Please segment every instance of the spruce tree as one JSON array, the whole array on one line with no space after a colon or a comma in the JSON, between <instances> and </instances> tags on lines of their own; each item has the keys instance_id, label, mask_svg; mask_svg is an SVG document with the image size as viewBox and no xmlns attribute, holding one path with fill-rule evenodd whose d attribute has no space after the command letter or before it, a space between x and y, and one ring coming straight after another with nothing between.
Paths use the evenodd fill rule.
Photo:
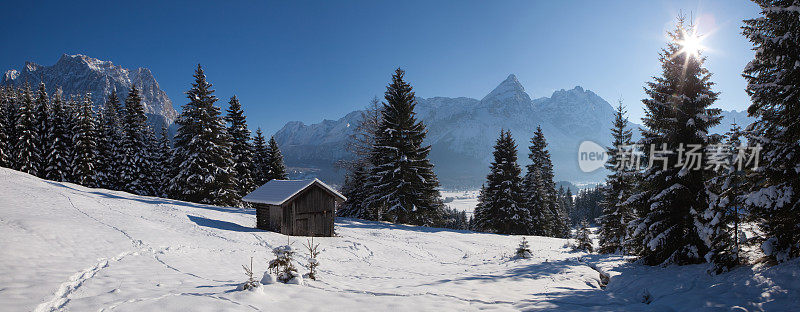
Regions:
<instances>
[{"instance_id":1,"label":"spruce tree","mask_svg":"<svg viewBox=\"0 0 800 312\"><path fill-rule=\"evenodd\" d=\"M398 68L395 72L385 94L385 102L381 112L382 119L377 132L371 158L373 166L369 183L373 191L368 201L383 211L386 219L396 223L409 223L417 225L432 225L440 222L442 205L438 189L439 181L433 171L433 166L428 159L431 146L422 146L426 133L424 124L416 119L414 110L416 103L411 85L403 80L405 72Z\"/></svg>"},{"instance_id":2,"label":"spruce tree","mask_svg":"<svg viewBox=\"0 0 800 312\"><path fill-rule=\"evenodd\" d=\"M357 125L348 139L346 148L355 158L351 160L344 160L337 163L338 166L346 170L344 182L342 188L342 193L347 199L337 211L338 215L342 216L374 220L380 220L382 217L375 205L369 205L368 199L371 193L367 183L372 166L370 155L375 141L376 133L381 121L381 104L377 97L374 97L367 108L361 114L361 122Z\"/></svg>"},{"instance_id":3,"label":"spruce tree","mask_svg":"<svg viewBox=\"0 0 800 312\"><path fill-rule=\"evenodd\" d=\"M47 153L45 157L45 166L43 176L46 179L57 181L67 181L71 176L72 168L70 160L70 156L72 147L72 130L69 123L70 118L67 114L62 96L63 92L59 89L53 94L51 106L52 111L49 123L51 126L45 141L47 146Z\"/></svg>"},{"instance_id":4,"label":"spruce tree","mask_svg":"<svg viewBox=\"0 0 800 312\"><path fill-rule=\"evenodd\" d=\"M263 185L269 181L269 171L268 160L269 158L267 150L267 144L260 127L256 131L256 135L253 142L253 153L254 173L252 174L255 186L258 187Z\"/></svg>"},{"instance_id":5,"label":"spruce tree","mask_svg":"<svg viewBox=\"0 0 800 312\"><path fill-rule=\"evenodd\" d=\"M713 146L710 152L717 165L712 169L716 171L717 175L710 179L707 185L707 193L709 197L709 205L700 215L700 221L698 225L700 236L709 248L705 258L711 265L708 271L717 275L726 271L740 263L740 256L739 235L741 220L744 189L746 180L744 167L740 168L736 163L738 157L748 158L750 155L738 151L746 151L741 141L741 129L734 123L731 130L726 135L727 139L726 143Z\"/></svg>"},{"instance_id":6,"label":"spruce tree","mask_svg":"<svg viewBox=\"0 0 800 312\"><path fill-rule=\"evenodd\" d=\"M169 174L173 171L171 167L172 147L167 128L162 126L162 128L157 139L153 145L154 150L150 153L152 157L151 161L152 167L156 170L152 170L153 176L151 180L155 183L151 190L155 196L166 197L168 191L167 187L170 182L170 178Z\"/></svg>"},{"instance_id":7,"label":"spruce tree","mask_svg":"<svg viewBox=\"0 0 800 312\"><path fill-rule=\"evenodd\" d=\"M359 166L346 173L345 178L341 192L347 199L337 211L338 216L364 219L371 220L379 220L380 216L373 212L367 204L367 200L370 194L364 186L364 182L369 178L369 168L365 166Z\"/></svg>"},{"instance_id":8,"label":"spruce tree","mask_svg":"<svg viewBox=\"0 0 800 312\"><path fill-rule=\"evenodd\" d=\"M141 195L148 195L150 192L149 177L147 171L151 168L147 135L148 127L141 96L138 90L134 84L129 91L125 101L125 110L122 137L122 149L120 154L119 177L121 189L128 192Z\"/></svg>"},{"instance_id":9,"label":"spruce tree","mask_svg":"<svg viewBox=\"0 0 800 312\"><path fill-rule=\"evenodd\" d=\"M605 168L613 172L607 178L603 193L603 200L601 204L603 211L600 221L599 238L600 252L607 253L613 253L622 251L626 237L626 231L628 224L634 217L628 206L622 204L632 193L633 181L632 176L638 168L634 168L625 160L635 156L632 152L632 132L627 127L628 120L625 116L626 111L620 99L615 115L612 129L612 146L607 148L608 158Z\"/></svg>"},{"instance_id":10,"label":"spruce tree","mask_svg":"<svg viewBox=\"0 0 800 312\"><path fill-rule=\"evenodd\" d=\"M38 143L37 120L35 104L30 86L26 83L22 93L17 121L17 129L18 137L16 149L16 170L28 173L34 175L38 175L37 171L40 165L40 159Z\"/></svg>"},{"instance_id":11,"label":"spruce tree","mask_svg":"<svg viewBox=\"0 0 800 312\"><path fill-rule=\"evenodd\" d=\"M248 129L245 116L240 103L236 96L232 96L229 102L229 105L225 119L228 123L227 130L231 139L231 152L233 156L234 170L237 180L237 184L236 188L239 192L238 194L241 198L254 190L256 186L252 175L255 173L253 159L253 147L250 142L250 137L251 133Z\"/></svg>"},{"instance_id":12,"label":"spruce tree","mask_svg":"<svg viewBox=\"0 0 800 312\"><path fill-rule=\"evenodd\" d=\"M284 180L288 178L285 165L284 166L283 157L276 141L275 141L274 136L270 138L268 143L266 155L268 172L267 180L277 179Z\"/></svg>"},{"instance_id":13,"label":"spruce tree","mask_svg":"<svg viewBox=\"0 0 800 312\"><path fill-rule=\"evenodd\" d=\"M575 236L576 244L575 249L582 250L590 253L594 251L592 240L590 236L592 231L589 229L589 225L586 219L584 219L579 223L579 227L577 231Z\"/></svg>"},{"instance_id":14,"label":"spruce tree","mask_svg":"<svg viewBox=\"0 0 800 312\"><path fill-rule=\"evenodd\" d=\"M98 146L98 156L97 169L98 185L102 187L115 190L119 190L123 188L120 178L121 160L123 157L123 145L124 139L122 122L124 111L121 106L115 88L106 100L100 114Z\"/></svg>"},{"instance_id":15,"label":"spruce tree","mask_svg":"<svg viewBox=\"0 0 800 312\"><path fill-rule=\"evenodd\" d=\"M5 130L7 141L6 146L7 150L6 154L8 158L5 167L17 169L17 146L19 135L17 126L18 124L19 110L21 97L19 92L11 86L5 86L6 102L5 111L3 112L3 116L0 116L2 124L1 125Z\"/></svg>"},{"instance_id":16,"label":"spruce tree","mask_svg":"<svg viewBox=\"0 0 800 312\"><path fill-rule=\"evenodd\" d=\"M528 207L533 221L531 234L536 235L558 237L569 237L569 221L563 206L558 205L557 192L555 188L553 167L545 138L540 126L537 128L531 141L529 157L532 163L527 166L527 172L523 181L523 188Z\"/></svg>"},{"instance_id":17,"label":"spruce tree","mask_svg":"<svg viewBox=\"0 0 800 312\"><path fill-rule=\"evenodd\" d=\"M800 14L797 1L756 0L762 10L760 17L744 21L743 34L754 44L755 58L745 67L744 76L748 83L746 90L753 102L748 109L748 115L759 118L749 129L748 139L751 146L761 145L761 161L750 177L751 185L747 203L764 233L765 251L780 262L800 256L800 164L800 66Z\"/></svg>"},{"instance_id":18,"label":"spruce tree","mask_svg":"<svg viewBox=\"0 0 800 312\"><path fill-rule=\"evenodd\" d=\"M35 102L36 111L35 115L37 119L36 133L37 135L36 146L39 148L38 153L40 156L39 167L36 169L40 177L44 177L44 172L46 167L45 158L48 153L47 138L50 131L51 131L50 126L51 108L49 99L44 82L40 82L38 88Z\"/></svg>"},{"instance_id":19,"label":"spruce tree","mask_svg":"<svg viewBox=\"0 0 800 312\"><path fill-rule=\"evenodd\" d=\"M10 143L8 130L6 124L11 121L8 117L10 111L11 99L7 87L0 87L0 167L10 167L11 165Z\"/></svg>"},{"instance_id":20,"label":"spruce tree","mask_svg":"<svg viewBox=\"0 0 800 312\"><path fill-rule=\"evenodd\" d=\"M652 164L644 171L640 193L632 195L643 200L643 218L639 222L638 237L641 241L640 260L649 265L687 264L701 262L708 248L700 238L695 225L698 221L698 213L708 207L708 199L705 190L705 183L714 173L692 162L689 155L696 145L701 156L710 144L716 143L715 137L708 134L708 129L720 123L719 110L708 108L716 101L718 93L712 91L711 74L703 66L705 59L698 51L691 51L692 46L684 43L696 39L695 30L679 16L676 28L668 33L671 40L661 52L659 57L662 67L662 75L647 83L645 91L649 98L642 100L646 107L641 143L644 147L645 158Z\"/></svg>"},{"instance_id":21,"label":"spruce tree","mask_svg":"<svg viewBox=\"0 0 800 312\"><path fill-rule=\"evenodd\" d=\"M95 172L97 148L96 143L96 129L95 120L92 107L93 105L91 98L91 94L87 92L77 111L76 121L72 130L73 136L72 141L74 144L74 156L72 164L72 174L74 182L86 186L92 187L96 186Z\"/></svg>"},{"instance_id":22,"label":"spruce tree","mask_svg":"<svg viewBox=\"0 0 800 312\"><path fill-rule=\"evenodd\" d=\"M195 80L187 94L189 102L183 106L183 110L177 120L178 128L174 143L174 149L172 165L176 172L171 181L169 190L172 197L182 200L219 205L232 206L238 203L238 192L235 188L236 182L234 175L230 142L219 108L214 105L217 99L212 88L212 84L207 81L202 67L198 64L194 76Z\"/></svg>"},{"instance_id":23,"label":"spruce tree","mask_svg":"<svg viewBox=\"0 0 800 312\"><path fill-rule=\"evenodd\" d=\"M494 159L490 166L490 172L487 176L486 186L482 189L476 209L476 224L480 225L479 230L503 234L529 234L531 229L531 217L524 201L522 186L521 169L517 163L517 147L509 131L501 131L500 136L496 142L493 153Z\"/></svg>"}]
</instances>

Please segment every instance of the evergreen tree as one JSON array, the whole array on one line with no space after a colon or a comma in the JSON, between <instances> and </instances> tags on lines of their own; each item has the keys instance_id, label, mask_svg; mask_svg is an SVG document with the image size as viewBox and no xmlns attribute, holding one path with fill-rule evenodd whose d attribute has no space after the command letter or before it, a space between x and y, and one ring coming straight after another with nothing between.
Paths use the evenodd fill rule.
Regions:
<instances>
[{"instance_id":1,"label":"evergreen tree","mask_svg":"<svg viewBox=\"0 0 800 312\"><path fill-rule=\"evenodd\" d=\"M168 189L167 187L170 182L169 174L173 171L171 167L172 147L167 128L162 126L162 128L151 153L152 157L151 162L154 169L152 172L153 176L151 180L155 183L154 184L152 191L155 196L166 197Z\"/></svg>"},{"instance_id":2,"label":"evergreen tree","mask_svg":"<svg viewBox=\"0 0 800 312\"><path fill-rule=\"evenodd\" d=\"M36 131L37 137L35 145L39 148L38 153L40 159L37 170L40 177L44 177L44 172L46 167L45 156L49 153L48 149L47 138L51 130L50 128L51 108L45 84L44 82L40 82L37 92L37 96L35 101L36 113L35 112L36 120Z\"/></svg>"},{"instance_id":3,"label":"evergreen tree","mask_svg":"<svg viewBox=\"0 0 800 312\"><path fill-rule=\"evenodd\" d=\"M177 120L178 128L174 143L174 155L172 165L177 173L172 177L169 190L172 197L187 201L229 206L237 205L238 201L236 182L234 175L230 142L219 108L214 105L217 100L211 85L206 79L203 69L198 65L194 75L195 80L187 94L189 102L183 106L183 110Z\"/></svg>"},{"instance_id":4,"label":"evergreen tree","mask_svg":"<svg viewBox=\"0 0 800 312\"><path fill-rule=\"evenodd\" d=\"M288 178L285 165L284 166L283 157L276 141L275 141L274 136L270 138L268 143L266 155L268 172L268 176L267 177L268 181L274 179L284 180Z\"/></svg>"},{"instance_id":5,"label":"evergreen tree","mask_svg":"<svg viewBox=\"0 0 800 312\"><path fill-rule=\"evenodd\" d=\"M74 156L72 164L72 174L74 182L85 186L94 187L96 181L95 177L96 155L97 151L96 140L96 127L92 106L91 94L87 93L79 106L76 117L76 121L72 130L74 147Z\"/></svg>"},{"instance_id":6,"label":"evergreen tree","mask_svg":"<svg viewBox=\"0 0 800 312\"><path fill-rule=\"evenodd\" d=\"M8 116L10 114L11 98L7 87L0 87L0 167L11 167L10 141L7 126L7 122L11 122Z\"/></svg>"},{"instance_id":7,"label":"evergreen tree","mask_svg":"<svg viewBox=\"0 0 800 312\"><path fill-rule=\"evenodd\" d=\"M760 17L744 21L743 34L754 44L755 58L745 67L744 76L748 82L746 90L752 101L748 114L759 119L750 127L751 132L748 136L750 145L761 145L760 162L750 178L751 185L747 203L762 229L766 241L763 246L768 255L782 261L800 256L800 180L798 176L800 169L800 66L800 14L797 1L756 0L762 11Z\"/></svg>"},{"instance_id":8,"label":"evergreen tree","mask_svg":"<svg viewBox=\"0 0 800 312\"><path fill-rule=\"evenodd\" d=\"M119 177L121 189L128 192L141 195L147 195L150 193L149 176L148 170L151 168L149 150L148 146L149 142L147 134L148 129L147 120L139 91L134 84L129 91L125 101L125 111L124 118L121 157L119 168Z\"/></svg>"},{"instance_id":9,"label":"evergreen tree","mask_svg":"<svg viewBox=\"0 0 800 312\"><path fill-rule=\"evenodd\" d=\"M47 146L47 153L45 157L45 166L43 176L46 179L57 181L66 181L71 177L72 169L70 159L72 145L72 130L69 126L69 117L65 108L65 104L62 98L62 91L59 89L53 94L51 106L52 111L49 123L51 126L45 141Z\"/></svg>"},{"instance_id":10,"label":"evergreen tree","mask_svg":"<svg viewBox=\"0 0 800 312\"><path fill-rule=\"evenodd\" d=\"M17 142L16 153L16 170L28 173L33 175L37 175L40 161L39 149L37 145L38 141L37 122L35 104L30 86L26 83L22 93L17 121L17 132L19 136Z\"/></svg>"},{"instance_id":11,"label":"evergreen tree","mask_svg":"<svg viewBox=\"0 0 800 312\"><path fill-rule=\"evenodd\" d=\"M711 265L709 272L716 274L725 272L739 263L739 243L740 219L745 183L745 171L736 165L737 157L750 157L745 153L738 153L744 146L740 140L741 130L734 122L731 131L727 133L727 142L713 147L711 151L714 161L718 163L713 169L717 171L718 175L712 178L707 185L707 193L709 197L709 206L700 215L700 236L709 248L705 258Z\"/></svg>"},{"instance_id":12,"label":"evergreen tree","mask_svg":"<svg viewBox=\"0 0 800 312\"><path fill-rule=\"evenodd\" d=\"M679 17L676 29L668 33L672 39L662 51L659 58L662 65L662 75L647 83L645 91L649 98L642 100L646 107L642 143L646 157L652 165L644 171L640 193L634 195L646 202L642 207L644 218L636 222L641 225L637 230L643 246L639 255L642 262L651 265L685 264L701 262L708 248L700 238L695 225L698 220L698 213L708 207L708 199L705 190L705 183L714 173L698 164L703 160L690 160L695 145L700 154L711 144L716 143L715 137L708 134L708 128L718 124L721 118L719 109L708 108L716 101L718 93L711 91L710 73L703 66L705 58L684 43L696 37L693 27L685 25L683 17Z\"/></svg>"},{"instance_id":13,"label":"evergreen tree","mask_svg":"<svg viewBox=\"0 0 800 312\"><path fill-rule=\"evenodd\" d=\"M426 133L424 124L416 120L414 109L416 104L411 85L403 80L405 72L398 68L395 72L385 94L385 102L381 112L382 119L377 132L371 158L373 166L369 183L373 191L369 199L370 205L377 205L384 213L385 218L394 223L409 223L417 225L432 225L440 222L442 205L438 189L439 181L433 171L433 166L427 158L430 151L430 146L422 146Z\"/></svg>"},{"instance_id":14,"label":"evergreen tree","mask_svg":"<svg viewBox=\"0 0 800 312\"><path fill-rule=\"evenodd\" d=\"M269 171L268 160L269 158L267 150L267 144L260 127L256 131L256 135L253 142L253 154L254 172L253 176L254 184L258 187L263 185L269 181Z\"/></svg>"},{"instance_id":15,"label":"evergreen tree","mask_svg":"<svg viewBox=\"0 0 800 312\"><path fill-rule=\"evenodd\" d=\"M337 211L338 216L364 219L371 220L380 220L380 216L367 205L369 194L368 189L364 187L364 181L368 180L370 172L368 167L364 166L359 166L346 173L342 189L342 193L347 199Z\"/></svg>"},{"instance_id":16,"label":"evergreen tree","mask_svg":"<svg viewBox=\"0 0 800 312\"><path fill-rule=\"evenodd\" d=\"M5 94L5 109L2 116L0 118L2 118L0 126L4 127L7 140L6 143L6 148L7 161L5 166L9 168L18 168L17 163L18 163L17 158L18 153L16 148L18 144L19 134L17 126L18 124L19 110L21 97L20 93L11 86L4 86Z\"/></svg>"},{"instance_id":17,"label":"evergreen tree","mask_svg":"<svg viewBox=\"0 0 800 312\"><path fill-rule=\"evenodd\" d=\"M532 163L527 166L527 172L523 181L524 196L528 201L527 205L533 220L531 234L535 235L559 237L569 237L568 217L564 208L558 205L557 192L555 188L553 167L545 138L540 126L537 128L531 141L529 157Z\"/></svg>"},{"instance_id":18,"label":"evergreen tree","mask_svg":"<svg viewBox=\"0 0 800 312\"><path fill-rule=\"evenodd\" d=\"M628 224L634 217L628 206L622 204L632 193L632 176L637 168L633 168L624 158L634 158L632 151L632 132L627 127L628 120L625 116L625 110L621 100L616 111L612 129L612 146L607 148L609 156L605 167L613 173L607 177L605 187L603 188L604 198L601 204L603 211L600 221L599 240L601 253L612 253L622 251L626 237L626 229Z\"/></svg>"},{"instance_id":19,"label":"evergreen tree","mask_svg":"<svg viewBox=\"0 0 800 312\"><path fill-rule=\"evenodd\" d=\"M576 244L575 249L582 250L590 253L594 251L593 244L590 236L592 231L589 228L589 223L585 219L580 222L579 227L576 233L575 240L576 238Z\"/></svg>"},{"instance_id":20,"label":"evergreen tree","mask_svg":"<svg viewBox=\"0 0 800 312\"><path fill-rule=\"evenodd\" d=\"M486 186L481 191L479 202L476 208L476 223L480 225L479 230L503 234L530 234L532 221L523 196L521 173L521 169L517 163L517 147L509 131L501 131L500 136L496 142L493 153L494 159L490 166L490 172L487 176Z\"/></svg>"},{"instance_id":21,"label":"evergreen tree","mask_svg":"<svg viewBox=\"0 0 800 312\"><path fill-rule=\"evenodd\" d=\"M255 173L253 159L253 147L250 142L250 132L247 127L246 118L237 97L233 95L229 102L229 106L225 119L229 124L227 130L231 138L231 152L233 155L234 171L237 178L237 185L235 189L239 191L238 195L242 197L254 190L256 186L254 182L253 175Z\"/></svg>"},{"instance_id":22,"label":"evergreen tree","mask_svg":"<svg viewBox=\"0 0 800 312\"><path fill-rule=\"evenodd\" d=\"M120 178L122 165L121 160L124 151L123 147L124 137L123 127L122 123L124 111L121 106L115 88L109 96L101 110L99 126L97 173L98 185L105 188L116 190L124 189Z\"/></svg>"}]
</instances>

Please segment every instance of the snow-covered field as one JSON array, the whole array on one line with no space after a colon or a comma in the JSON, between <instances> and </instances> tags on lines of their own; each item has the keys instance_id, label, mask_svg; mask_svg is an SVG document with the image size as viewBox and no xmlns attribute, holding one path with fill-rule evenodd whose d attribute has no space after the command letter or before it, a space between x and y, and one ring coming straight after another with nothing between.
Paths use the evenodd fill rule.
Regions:
<instances>
[{"instance_id":1,"label":"snow-covered field","mask_svg":"<svg viewBox=\"0 0 800 312\"><path fill-rule=\"evenodd\" d=\"M655 268L630 264L617 256L588 255L565 248L566 240L529 236L534 257L521 261L509 258L521 237L465 232L343 219L336 221L338 237L314 239L321 244L319 280L302 285L267 284L261 292L237 291L235 287L245 280L241 266L254 257L256 272L264 272L271 248L287 243L286 236L254 229L255 218L252 211L200 205L46 181L0 167L0 310L142 311L181 310L204 311L237 310L291 311L476 310L564 310L587 311L698 310L702 309L728 311L736 305L747 310L789 310L800 306L800 264L797 260L773 267L740 268L721 277L709 277L702 266ZM291 241L299 251L298 265L307 261L301 246L305 239L292 236ZM610 284L603 290L599 270L611 275ZM649 292L652 304L641 303L643 290Z\"/></svg>"},{"instance_id":2,"label":"snow-covered field","mask_svg":"<svg viewBox=\"0 0 800 312\"><path fill-rule=\"evenodd\" d=\"M444 200L446 205L450 207L450 208L466 212L468 217L472 217L474 210L478 203L478 196L480 192L479 190L470 190L468 191L441 191L441 195Z\"/></svg>"}]
</instances>

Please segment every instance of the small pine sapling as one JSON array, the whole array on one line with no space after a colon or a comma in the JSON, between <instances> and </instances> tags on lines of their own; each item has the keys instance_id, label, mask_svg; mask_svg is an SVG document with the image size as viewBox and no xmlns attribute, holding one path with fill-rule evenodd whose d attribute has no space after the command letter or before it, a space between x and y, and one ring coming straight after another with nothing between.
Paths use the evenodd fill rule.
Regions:
<instances>
[{"instance_id":1,"label":"small pine sapling","mask_svg":"<svg viewBox=\"0 0 800 312\"><path fill-rule=\"evenodd\" d=\"M279 282L286 283L292 279L297 276L297 271L292 262L295 253L290 244L277 247L273 249L273 254L277 257L269 262L268 270L276 275Z\"/></svg>"},{"instance_id":2,"label":"small pine sapling","mask_svg":"<svg viewBox=\"0 0 800 312\"><path fill-rule=\"evenodd\" d=\"M588 226L588 222L584 219L581 223L579 228L576 234L576 243L575 249L582 250L590 253L593 252L593 246L592 241L590 237L591 232Z\"/></svg>"},{"instance_id":3,"label":"small pine sapling","mask_svg":"<svg viewBox=\"0 0 800 312\"><path fill-rule=\"evenodd\" d=\"M251 257L250 266L248 267L244 265L242 265L246 275L248 276L248 281L247 281L239 287L242 290L252 290L257 288L261 286L260 282L255 280L253 276L253 257Z\"/></svg>"},{"instance_id":4,"label":"small pine sapling","mask_svg":"<svg viewBox=\"0 0 800 312\"><path fill-rule=\"evenodd\" d=\"M317 258L320 252L318 249L319 244L314 244L313 237L304 245L309 253L309 257L307 267L309 271L307 277L312 280L316 280L316 269L319 265Z\"/></svg>"},{"instance_id":5,"label":"small pine sapling","mask_svg":"<svg viewBox=\"0 0 800 312\"><path fill-rule=\"evenodd\" d=\"M525 237L523 237L521 242L516 250L516 257L519 258L524 259L528 259L532 257L532 253L530 249L529 245Z\"/></svg>"}]
</instances>

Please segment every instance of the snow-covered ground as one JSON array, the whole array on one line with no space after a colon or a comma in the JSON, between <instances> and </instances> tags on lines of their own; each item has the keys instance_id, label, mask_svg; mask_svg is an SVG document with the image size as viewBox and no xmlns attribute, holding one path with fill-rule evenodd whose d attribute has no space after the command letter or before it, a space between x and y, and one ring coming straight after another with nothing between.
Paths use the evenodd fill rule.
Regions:
<instances>
[{"instance_id":1,"label":"snow-covered ground","mask_svg":"<svg viewBox=\"0 0 800 312\"><path fill-rule=\"evenodd\" d=\"M444 200L446 205L453 209L464 211L466 212L468 217L471 217L478 202L478 196L480 192L479 190L471 190L467 191L441 191L441 195Z\"/></svg>"},{"instance_id":2,"label":"snow-covered ground","mask_svg":"<svg viewBox=\"0 0 800 312\"><path fill-rule=\"evenodd\" d=\"M263 292L236 291L236 287L246 279L241 266L254 257L256 272L265 271L271 248L287 243L287 236L253 229L255 218L252 211L193 204L46 181L0 167L0 306L4 311L101 310L143 311L180 310L207 311L234 310L296 311L469 310L591 310L606 311L629 310L728 310L736 305L749 310L784 310L799 307L800 271L797 260L774 267L741 268L717 278L704 274L704 266L657 268L634 265L617 256L602 256L570 251L563 239L529 237L534 258L522 260L509 258L521 237L388 224L350 219L337 220L337 237L315 239L324 250L320 256L319 280L302 285L275 284L263 286ZM293 236L290 240L299 251L298 265L307 262L301 246L305 239ZM611 275L610 284L603 290L599 270ZM641 302L643 290L650 292L650 306Z\"/></svg>"}]
</instances>

